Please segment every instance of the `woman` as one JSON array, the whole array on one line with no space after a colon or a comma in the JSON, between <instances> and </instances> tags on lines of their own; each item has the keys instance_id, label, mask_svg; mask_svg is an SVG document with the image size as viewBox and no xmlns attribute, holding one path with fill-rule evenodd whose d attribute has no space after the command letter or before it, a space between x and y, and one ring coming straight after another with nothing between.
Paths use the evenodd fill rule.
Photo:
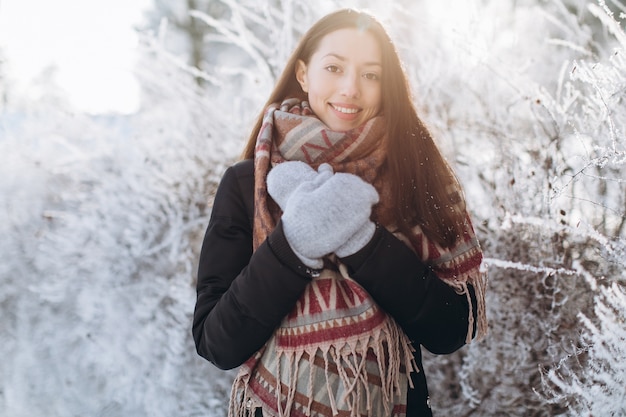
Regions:
<instances>
[{"instance_id":1,"label":"woman","mask_svg":"<svg viewBox=\"0 0 626 417\"><path fill-rule=\"evenodd\" d=\"M429 397L421 361L420 345L437 354L451 353L486 331L484 296L486 281L480 271L482 254L470 222L459 183L415 111L401 63L384 28L370 15L351 10L340 10L321 19L305 35L291 57L251 135L241 161L226 171L217 192L200 258L193 331L198 353L224 370L242 365L233 386L229 415L234 416L431 416Z\"/></svg>"}]
</instances>

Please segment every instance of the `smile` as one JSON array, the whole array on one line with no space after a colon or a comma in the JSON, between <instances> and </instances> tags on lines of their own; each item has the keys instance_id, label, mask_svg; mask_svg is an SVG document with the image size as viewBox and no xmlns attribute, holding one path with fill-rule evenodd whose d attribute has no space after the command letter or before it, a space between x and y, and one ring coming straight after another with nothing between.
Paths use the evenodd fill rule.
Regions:
<instances>
[{"instance_id":1,"label":"smile","mask_svg":"<svg viewBox=\"0 0 626 417\"><path fill-rule=\"evenodd\" d=\"M356 108L347 108L334 105L332 105L333 109L334 109L342 113L349 114L353 114L358 112L359 110Z\"/></svg>"}]
</instances>

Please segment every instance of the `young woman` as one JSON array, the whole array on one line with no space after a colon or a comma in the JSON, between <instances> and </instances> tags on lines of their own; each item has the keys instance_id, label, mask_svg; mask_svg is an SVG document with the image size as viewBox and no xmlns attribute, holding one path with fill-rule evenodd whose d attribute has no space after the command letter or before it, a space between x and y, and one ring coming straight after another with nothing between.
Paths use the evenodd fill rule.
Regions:
<instances>
[{"instance_id":1,"label":"young woman","mask_svg":"<svg viewBox=\"0 0 626 417\"><path fill-rule=\"evenodd\" d=\"M241 161L228 169L219 185L200 257L193 333L198 353L222 370L241 366L235 381L229 408L230 416L430 416L429 396L421 361L421 346L436 354L451 353L486 331L484 296L486 281L479 268L483 256L469 220L461 187L416 112L397 52L382 25L369 15L352 10L340 10L321 19L305 35L291 57L249 139Z\"/></svg>"}]
</instances>

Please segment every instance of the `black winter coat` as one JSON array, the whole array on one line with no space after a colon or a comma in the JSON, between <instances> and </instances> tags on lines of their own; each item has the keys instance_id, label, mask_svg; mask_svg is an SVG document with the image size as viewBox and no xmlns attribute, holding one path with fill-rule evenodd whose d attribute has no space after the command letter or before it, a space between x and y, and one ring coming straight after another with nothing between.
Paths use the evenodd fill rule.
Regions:
<instances>
[{"instance_id":1,"label":"black winter coat","mask_svg":"<svg viewBox=\"0 0 626 417\"><path fill-rule=\"evenodd\" d=\"M292 251L284 235L280 222L264 243L253 254L252 239L254 181L253 160L244 160L227 169L218 188L201 252L198 271L197 296L193 322L193 334L198 354L222 369L230 369L239 366L263 346L283 319L291 310L311 279L309 268L303 264ZM412 341L416 349L415 356L420 372L411 374L415 388L408 391L407 416L431 416L428 392L421 360L420 344L435 354L451 353L464 345L468 324L468 306L466 296L458 294L440 279L404 244L383 227L377 227L374 237L362 250L342 260L350 269L351 276L371 295L378 305L395 319Z\"/></svg>"}]
</instances>

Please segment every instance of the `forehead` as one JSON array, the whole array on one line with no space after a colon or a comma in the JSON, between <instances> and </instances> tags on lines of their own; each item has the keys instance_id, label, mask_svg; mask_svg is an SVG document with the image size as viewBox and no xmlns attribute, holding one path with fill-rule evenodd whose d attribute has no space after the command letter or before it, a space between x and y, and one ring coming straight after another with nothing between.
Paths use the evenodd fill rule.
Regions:
<instances>
[{"instance_id":1,"label":"forehead","mask_svg":"<svg viewBox=\"0 0 626 417\"><path fill-rule=\"evenodd\" d=\"M322 38L312 58L320 59L330 55L336 55L352 61L366 63L375 63L380 64L382 60L382 53L379 44L373 34L367 31L361 30L354 28L346 28L337 30L329 33Z\"/></svg>"}]
</instances>

